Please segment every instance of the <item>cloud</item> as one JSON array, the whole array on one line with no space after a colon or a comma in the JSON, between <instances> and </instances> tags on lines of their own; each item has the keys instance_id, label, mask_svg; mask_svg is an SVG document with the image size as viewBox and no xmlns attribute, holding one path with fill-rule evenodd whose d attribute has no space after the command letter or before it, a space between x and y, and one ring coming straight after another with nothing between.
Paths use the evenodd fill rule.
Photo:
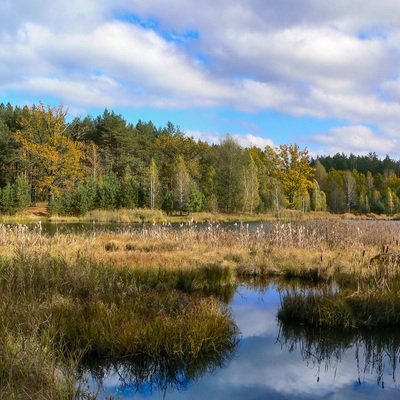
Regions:
<instances>
[{"instance_id":1,"label":"cloud","mask_svg":"<svg viewBox=\"0 0 400 400\"><path fill-rule=\"evenodd\" d=\"M249 133L250 134L231 134L230 136L240 144L244 148L255 146L264 149L267 145L273 147L274 147L274 142L270 139L259 136L254 135ZM186 135L195 139L200 140L206 142L210 144L218 144L226 137L219 134L213 133L209 133L197 131L192 131L188 130L190 131L186 131Z\"/></svg>"},{"instance_id":2,"label":"cloud","mask_svg":"<svg viewBox=\"0 0 400 400\"><path fill-rule=\"evenodd\" d=\"M369 128L365 126L344 126L330 129L330 131L324 134L318 134L313 137L312 141L317 144L323 146L323 153L331 154L344 152L345 153L352 153L356 155L364 155L371 152L375 152L380 155L393 154L398 153L400 146L399 142L395 139L385 138L376 134Z\"/></svg>"},{"instance_id":3,"label":"cloud","mask_svg":"<svg viewBox=\"0 0 400 400\"><path fill-rule=\"evenodd\" d=\"M398 136L400 121L400 84L398 78L400 59L400 2L388 0L383 4L377 0L336 1L328 3L317 0L267 2L260 0L205 0L200 4L192 0L130 0L78 1L44 0L34 3L2 1L0 5L0 91L5 94L16 90L21 96L38 98L52 96L73 108L92 107L153 107L167 109L224 108L253 113L266 109L294 116L309 116L321 118L334 118L354 125L375 124L392 142ZM255 140L249 136L245 139L249 143Z\"/></svg>"}]
</instances>

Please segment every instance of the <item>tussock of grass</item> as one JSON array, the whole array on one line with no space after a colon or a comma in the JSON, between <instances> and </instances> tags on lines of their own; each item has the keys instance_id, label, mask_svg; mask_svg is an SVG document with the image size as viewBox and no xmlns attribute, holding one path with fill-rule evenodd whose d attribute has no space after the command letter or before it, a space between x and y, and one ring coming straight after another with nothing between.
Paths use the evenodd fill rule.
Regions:
<instances>
[{"instance_id":1,"label":"tussock of grass","mask_svg":"<svg viewBox=\"0 0 400 400\"><path fill-rule=\"evenodd\" d=\"M400 296L387 291L371 295L361 294L350 294L346 291L335 293L310 293L306 294L296 293L292 293L283 297L281 306L278 313L278 317L283 321L298 322L311 325L332 327L337 328L349 328L391 326L398 326L400 323Z\"/></svg>"}]
</instances>

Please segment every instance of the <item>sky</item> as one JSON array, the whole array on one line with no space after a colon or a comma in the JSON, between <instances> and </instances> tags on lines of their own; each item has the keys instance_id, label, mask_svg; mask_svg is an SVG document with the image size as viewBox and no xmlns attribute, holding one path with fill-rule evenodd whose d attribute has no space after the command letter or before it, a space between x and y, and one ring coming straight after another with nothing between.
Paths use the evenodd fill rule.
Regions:
<instances>
[{"instance_id":1,"label":"sky","mask_svg":"<svg viewBox=\"0 0 400 400\"><path fill-rule=\"evenodd\" d=\"M40 101L49 105L66 105L69 118L101 115L106 108L122 115L129 122L150 121L163 128L169 121L194 138L218 143L229 133L243 146L256 145L260 147L296 143L314 156L341 153L363 155L374 152L381 157L388 155L396 159L400 158L400 2L396 0L83 0L0 0L0 102L21 106L36 104Z\"/></svg>"}]
</instances>

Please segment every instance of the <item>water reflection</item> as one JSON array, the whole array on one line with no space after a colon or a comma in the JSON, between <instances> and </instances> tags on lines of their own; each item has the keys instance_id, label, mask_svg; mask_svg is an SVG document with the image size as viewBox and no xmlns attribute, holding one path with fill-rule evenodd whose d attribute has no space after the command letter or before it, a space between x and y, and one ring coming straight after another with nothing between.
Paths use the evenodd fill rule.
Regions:
<instances>
[{"instance_id":1,"label":"water reflection","mask_svg":"<svg viewBox=\"0 0 400 400\"><path fill-rule=\"evenodd\" d=\"M155 398L203 400L232 399L263 399L267 398L283 400L290 399L387 399L400 398L399 382L400 334L395 330L370 331L366 330L335 331L281 323L275 318L284 292L284 283L252 281L247 281L245 285L240 286L230 304L235 321L241 332L240 344L220 358L202 359L177 364L170 360L158 360L142 359L125 362L103 362L91 367L87 366L82 371L92 371L88 384L101 389L99 399L112 395L116 398L127 399Z\"/></svg>"},{"instance_id":2,"label":"water reflection","mask_svg":"<svg viewBox=\"0 0 400 400\"><path fill-rule=\"evenodd\" d=\"M322 370L325 374L331 370L337 375L339 366L349 349L354 350L354 357L355 375L359 384L365 381L368 376L375 377L377 385L384 389L386 382L395 386L399 374L397 370L400 354L400 335L397 331L385 330L376 330L372 331L362 330L341 331L309 327L280 323L280 329L278 340L282 347L290 352L298 351L308 367L313 368L316 372L317 381L319 381Z\"/></svg>"},{"instance_id":3,"label":"water reflection","mask_svg":"<svg viewBox=\"0 0 400 400\"><path fill-rule=\"evenodd\" d=\"M127 398L135 396L148 396L153 394L165 398L167 394L187 390L190 383L196 382L205 374L211 374L217 369L226 367L234 356L238 341L237 337L227 342L223 351L208 352L197 357L190 357L173 359L165 357L149 357L144 355L116 360L95 358L84 360L78 372L81 383L81 391L86 392L96 393L101 399L103 395Z\"/></svg>"}]
</instances>

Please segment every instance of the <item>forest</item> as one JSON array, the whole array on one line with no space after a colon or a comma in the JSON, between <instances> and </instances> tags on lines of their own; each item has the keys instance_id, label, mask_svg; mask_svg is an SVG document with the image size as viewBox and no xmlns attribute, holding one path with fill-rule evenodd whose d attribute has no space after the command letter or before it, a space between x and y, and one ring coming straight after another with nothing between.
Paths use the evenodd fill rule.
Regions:
<instances>
[{"instance_id":1,"label":"forest","mask_svg":"<svg viewBox=\"0 0 400 400\"><path fill-rule=\"evenodd\" d=\"M102 115L67 118L67 109L63 106L46 106L41 102L37 105L20 107L0 103L0 214L15 214L40 201L47 201L49 214L80 216L94 209L113 210L123 208L137 208L160 209L169 214L205 211L250 214L272 212L278 215L284 208L304 211L329 211L333 213L359 213L394 214L400 212L400 163L387 156L381 160L374 152L364 156L338 154L313 158L296 144L285 144L274 148L267 146L264 150L257 147L243 148L228 134L217 144L211 145L188 136L170 121L165 127L157 127L151 122L138 121L135 125L126 121L122 116L106 109Z\"/></svg>"}]
</instances>

